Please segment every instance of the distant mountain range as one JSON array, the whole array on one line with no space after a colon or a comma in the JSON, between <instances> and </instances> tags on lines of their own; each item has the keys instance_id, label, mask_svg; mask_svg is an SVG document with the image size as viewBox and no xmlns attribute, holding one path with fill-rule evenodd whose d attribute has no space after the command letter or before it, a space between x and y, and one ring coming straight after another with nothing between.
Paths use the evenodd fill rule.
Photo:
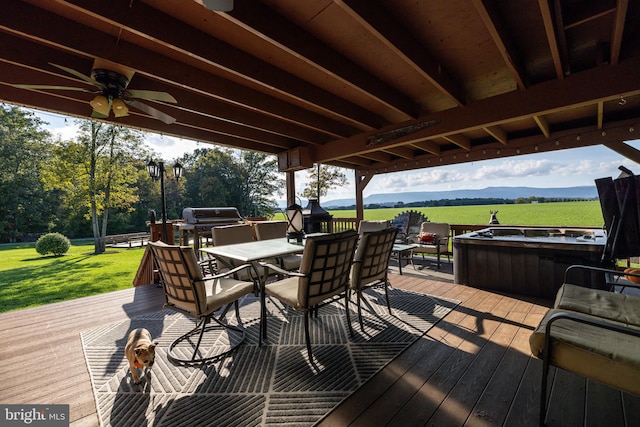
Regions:
<instances>
[{"instance_id":1,"label":"distant mountain range","mask_svg":"<svg viewBox=\"0 0 640 427\"><path fill-rule=\"evenodd\" d=\"M560 188L511 187L490 187L482 189L423 192L409 192L395 193L373 194L364 198L364 204L394 205L399 202L410 203L424 201L447 199L497 198L506 199L513 199L531 197L592 199L598 197L597 188L593 186L580 186ZM322 207L327 208L356 205L355 198L347 199L321 200Z\"/></svg>"}]
</instances>

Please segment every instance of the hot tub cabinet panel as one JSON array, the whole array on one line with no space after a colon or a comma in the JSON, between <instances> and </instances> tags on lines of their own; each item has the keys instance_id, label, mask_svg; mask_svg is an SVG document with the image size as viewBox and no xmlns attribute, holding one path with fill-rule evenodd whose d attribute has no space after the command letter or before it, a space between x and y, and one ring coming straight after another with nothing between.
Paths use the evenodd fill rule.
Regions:
<instances>
[{"instance_id":1,"label":"hot tub cabinet panel","mask_svg":"<svg viewBox=\"0 0 640 427\"><path fill-rule=\"evenodd\" d=\"M472 233L456 236L453 241L454 263L454 279L455 283L492 290L538 297L553 298L563 282L566 268L574 264L601 265L601 259L606 238L601 230L589 229L579 230L571 229L489 228ZM599 280L596 275L581 278L586 285Z\"/></svg>"}]
</instances>

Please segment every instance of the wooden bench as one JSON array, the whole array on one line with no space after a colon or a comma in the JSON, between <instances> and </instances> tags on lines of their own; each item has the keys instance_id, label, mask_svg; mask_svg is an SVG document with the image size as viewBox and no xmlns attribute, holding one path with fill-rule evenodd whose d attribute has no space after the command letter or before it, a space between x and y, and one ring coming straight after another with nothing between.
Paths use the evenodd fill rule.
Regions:
<instances>
[{"instance_id":1,"label":"wooden bench","mask_svg":"<svg viewBox=\"0 0 640 427\"><path fill-rule=\"evenodd\" d=\"M547 406L547 379L550 365L569 371L625 392L640 395L640 296L621 293L611 292L622 286L638 288L630 282L619 278L624 274L640 277L639 275L596 267L574 265L567 269L564 283L558 291L554 305L546 314L530 337L531 352L537 357L543 359L543 366L540 409L540 424L544 425ZM572 271L594 272L604 274L605 282L602 289L593 289L569 283L567 279Z\"/></svg>"},{"instance_id":2,"label":"wooden bench","mask_svg":"<svg viewBox=\"0 0 640 427\"><path fill-rule=\"evenodd\" d=\"M105 237L105 246L115 246L121 244L128 244L129 248L133 247L133 243L140 242L140 245L143 246L148 243L151 237L150 232L137 232L133 233L119 234L113 235L109 235Z\"/></svg>"}]
</instances>

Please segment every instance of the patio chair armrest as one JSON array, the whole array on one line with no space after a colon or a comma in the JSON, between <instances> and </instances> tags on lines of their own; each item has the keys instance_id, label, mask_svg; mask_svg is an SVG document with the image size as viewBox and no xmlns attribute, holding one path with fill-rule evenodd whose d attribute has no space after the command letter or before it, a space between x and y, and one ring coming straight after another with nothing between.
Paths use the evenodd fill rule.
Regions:
<instances>
[{"instance_id":1,"label":"patio chair armrest","mask_svg":"<svg viewBox=\"0 0 640 427\"><path fill-rule=\"evenodd\" d=\"M203 277L203 280L209 280L221 278L229 276L234 274L242 270L246 269L250 269L250 275L253 277L251 264L244 264L229 270L227 270L221 273L213 275L210 275Z\"/></svg>"},{"instance_id":2,"label":"patio chair armrest","mask_svg":"<svg viewBox=\"0 0 640 427\"><path fill-rule=\"evenodd\" d=\"M628 276L637 277L640 279L640 274L638 273L626 272L618 270L607 268L594 266L584 265L571 265L565 270L565 274L564 283L570 283L575 284L568 280L569 275L571 271L578 270L587 270L595 272L599 272L616 276L619 278L624 276ZM627 283L617 283L618 286L630 287L640 289L640 284L631 282Z\"/></svg>"},{"instance_id":3,"label":"patio chair armrest","mask_svg":"<svg viewBox=\"0 0 640 427\"><path fill-rule=\"evenodd\" d=\"M286 276L304 277L304 274L298 273L300 272L295 272L282 269L280 266L277 266L273 264L262 262L258 263L263 267L274 271L278 274L280 274Z\"/></svg>"}]
</instances>

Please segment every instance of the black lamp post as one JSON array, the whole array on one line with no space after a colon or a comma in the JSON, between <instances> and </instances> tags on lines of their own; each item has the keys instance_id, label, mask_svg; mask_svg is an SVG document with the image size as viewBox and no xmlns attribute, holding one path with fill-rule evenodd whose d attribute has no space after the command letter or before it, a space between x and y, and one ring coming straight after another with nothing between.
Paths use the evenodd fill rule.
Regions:
<instances>
[{"instance_id":1,"label":"black lamp post","mask_svg":"<svg viewBox=\"0 0 640 427\"><path fill-rule=\"evenodd\" d=\"M162 225L161 238L164 243L167 243L167 237L166 226L167 220L166 211L165 190L164 181L165 173L164 162L160 160L157 164L152 160L147 163L147 170L151 178L155 180L160 180L161 190L162 219ZM173 170L176 181L183 176L183 168L177 161L173 168Z\"/></svg>"}]
</instances>

